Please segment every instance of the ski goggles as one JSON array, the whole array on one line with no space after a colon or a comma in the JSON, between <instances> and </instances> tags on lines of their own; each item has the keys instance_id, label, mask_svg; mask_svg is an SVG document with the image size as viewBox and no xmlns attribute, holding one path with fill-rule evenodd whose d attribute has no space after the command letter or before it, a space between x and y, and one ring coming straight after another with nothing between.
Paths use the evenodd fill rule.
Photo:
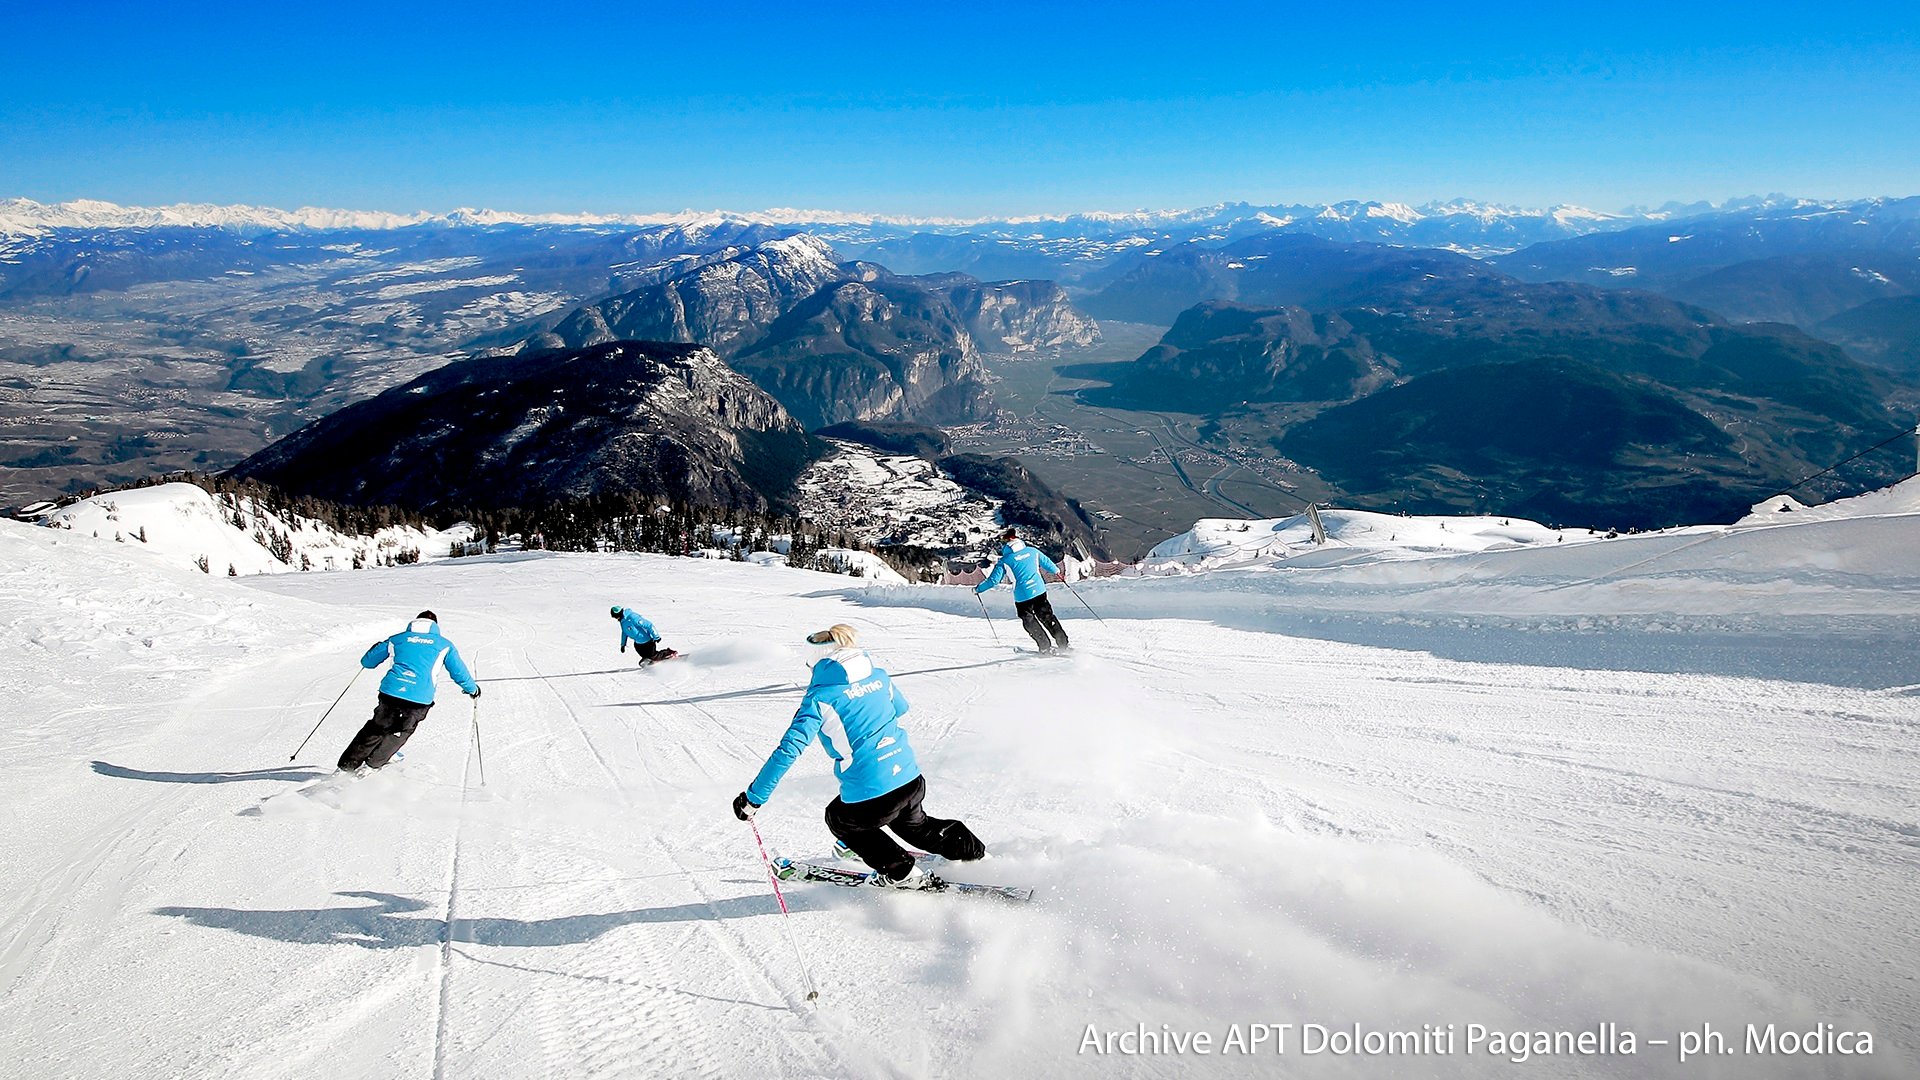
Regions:
<instances>
[{"instance_id":1,"label":"ski goggles","mask_svg":"<svg viewBox=\"0 0 1920 1080\"><path fill-rule=\"evenodd\" d=\"M807 636L806 643L814 645L825 645L834 643L834 639L831 631L824 630L812 633Z\"/></svg>"}]
</instances>

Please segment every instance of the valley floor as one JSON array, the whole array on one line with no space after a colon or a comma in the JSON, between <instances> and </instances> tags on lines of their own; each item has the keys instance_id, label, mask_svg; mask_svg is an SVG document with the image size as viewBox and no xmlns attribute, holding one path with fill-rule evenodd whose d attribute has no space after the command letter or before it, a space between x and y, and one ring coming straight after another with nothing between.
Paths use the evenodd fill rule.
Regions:
<instances>
[{"instance_id":1,"label":"valley floor","mask_svg":"<svg viewBox=\"0 0 1920 1080\"><path fill-rule=\"evenodd\" d=\"M21 1077L1154 1076L1909 1076L1920 1059L1920 863L1918 677L1811 681L1858 642L1795 638L1770 676L1500 661L1168 615L1200 600L1158 582L1082 585L1107 622L1057 597L1080 651L1068 662L1020 658L1004 594L992 630L953 593L855 588L805 571L645 556L505 556L354 573L219 579L140 565L135 555L11 526L0 532L0 685L12 706L0 742L0 1075ZM908 726L929 777L929 810L967 819L994 853L960 877L1035 885L1032 905L787 885L792 929L822 995L815 1007L748 830L727 809L779 736L798 698L800 635L839 620L853 623L914 704ZM329 779L330 762L372 706L373 678L360 677L296 763L286 756L351 676L360 650L431 605L485 686L477 711L449 687L396 766L350 785ZM1218 1052L1233 1025L1287 1023L1393 1030L1457 1024L1457 1053L1409 1057ZM1822 1022L1874 1033L1872 1057L1725 1056L1676 1063L1675 1047L1645 1045L1710 1023L1740 1048L1747 1023L1804 1031ZM770 846L796 856L828 853L820 810L834 792L823 755L811 750L759 818ZM1507 1057L1465 1047L1467 1027L1583 1031L1609 1021L1638 1033L1638 1054ZM1083 1053L1087 1032L1137 1031L1212 1032L1214 1055ZM611 602L641 609L688 659L637 671L604 612ZM1641 626L1586 631L1632 646Z\"/></svg>"}]
</instances>

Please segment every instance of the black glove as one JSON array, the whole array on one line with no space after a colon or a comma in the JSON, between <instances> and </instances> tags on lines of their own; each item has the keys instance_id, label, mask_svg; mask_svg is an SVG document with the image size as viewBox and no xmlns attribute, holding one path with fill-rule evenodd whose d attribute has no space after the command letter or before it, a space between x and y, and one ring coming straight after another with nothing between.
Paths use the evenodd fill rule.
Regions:
<instances>
[{"instance_id":1,"label":"black glove","mask_svg":"<svg viewBox=\"0 0 1920 1080\"><path fill-rule=\"evenodd\" d=\"M480 687L476 685L469 695L471 698L476 700L480 698L482 692Z\"/></svg>"},{"instance_id":2,"label":"black glove","mask_svg":"<svg viewBox=\"0 0 1920 1080\"><path fill-rule=\"evenodd\" d=\"M623 637L620 644L620 650L623 654L627 648L627 639Z\"/></svg>"},{"instance_id":3,"label":"black glove","mask_svg":"<svg viewBox=\"0 0 1920 1080\"><path fill-rule=\"evenodd\" d=\"M746 793L742 792L733 800L732 807L737 818L742 821L747 821L751 819L760 807L759 804L752 803Z\"/></svg>"}]
</instances>

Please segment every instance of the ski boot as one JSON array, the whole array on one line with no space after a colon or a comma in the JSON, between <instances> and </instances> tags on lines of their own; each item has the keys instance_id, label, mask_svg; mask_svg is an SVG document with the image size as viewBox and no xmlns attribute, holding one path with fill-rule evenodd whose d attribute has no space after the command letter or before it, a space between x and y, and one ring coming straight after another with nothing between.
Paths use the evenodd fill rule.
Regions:
<instances>
[{"instance_id":1,"label":"ski boot","mask_svg":"<svg viewBox=\"0 0 1920 1080\"><path fill-rule=\"evenodd\" d=\"M928 873L916 863L911 867L906 875L899 879L892 879L876 871L868 881L872 887L913 891L940 887L939 879Z\"/></svg>"}]
</instances>

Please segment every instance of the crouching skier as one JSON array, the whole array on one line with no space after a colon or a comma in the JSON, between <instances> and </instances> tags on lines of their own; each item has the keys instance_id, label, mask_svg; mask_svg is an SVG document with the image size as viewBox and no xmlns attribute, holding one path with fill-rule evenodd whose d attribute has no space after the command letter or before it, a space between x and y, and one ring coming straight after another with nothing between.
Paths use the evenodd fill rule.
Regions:
<instances>
[{"instance_id":1,"label":"crouching skier","mask_svg":"<svg viewBox=\"0 0 1920 1080\"><path fill-rule=\"evenodd\" d=\"M610 609L611 617L620 623L621 633L620 649L624 653L630 640L634 643L639 662L643 667L660 660L668 659L678 655L677 650L659 647L660 637L652 624L638 613L629 608L616 605Z\"/></svg>"},{"instance_id":2,"label":"crouching skier","mask_svg":"<svg viewBox=\"0 0 1920 1080\"><path fill-rule=\"evenodd\" d=\"M477 699L482 693L453 644L440 634L435 613L422 611L403 631L375 644L361 657L361 666L371 670L390 660L391 666L381 682L375 712L345 749L338 763L339 770L354 771L383 768L408 740L434 703L435 669L443 664L448 674L469 697Z\"/></svg>"},{"instance_id":3,"label":"crouching skier","mask_svg":"<svg viewBox=\"0 0 1920 1080\"><path fill-rule=\"evenodd\" d=\"M885 830L928 852L956 861L977 860L986 854L984 845L963 822L930 817L921 809L926 785L899 719L908 711L908 703L889 677L858 644L855 628L841 624L806 638L815 653L810 684L788 730L751 785L732 802L736 816L747 821L767 800L794 762L816 737L833 762L841 794L826 806L825 819L832 834L876 872L873 884L908 889L926 888L929 876Z\"/></svg>"}]
</instances>

